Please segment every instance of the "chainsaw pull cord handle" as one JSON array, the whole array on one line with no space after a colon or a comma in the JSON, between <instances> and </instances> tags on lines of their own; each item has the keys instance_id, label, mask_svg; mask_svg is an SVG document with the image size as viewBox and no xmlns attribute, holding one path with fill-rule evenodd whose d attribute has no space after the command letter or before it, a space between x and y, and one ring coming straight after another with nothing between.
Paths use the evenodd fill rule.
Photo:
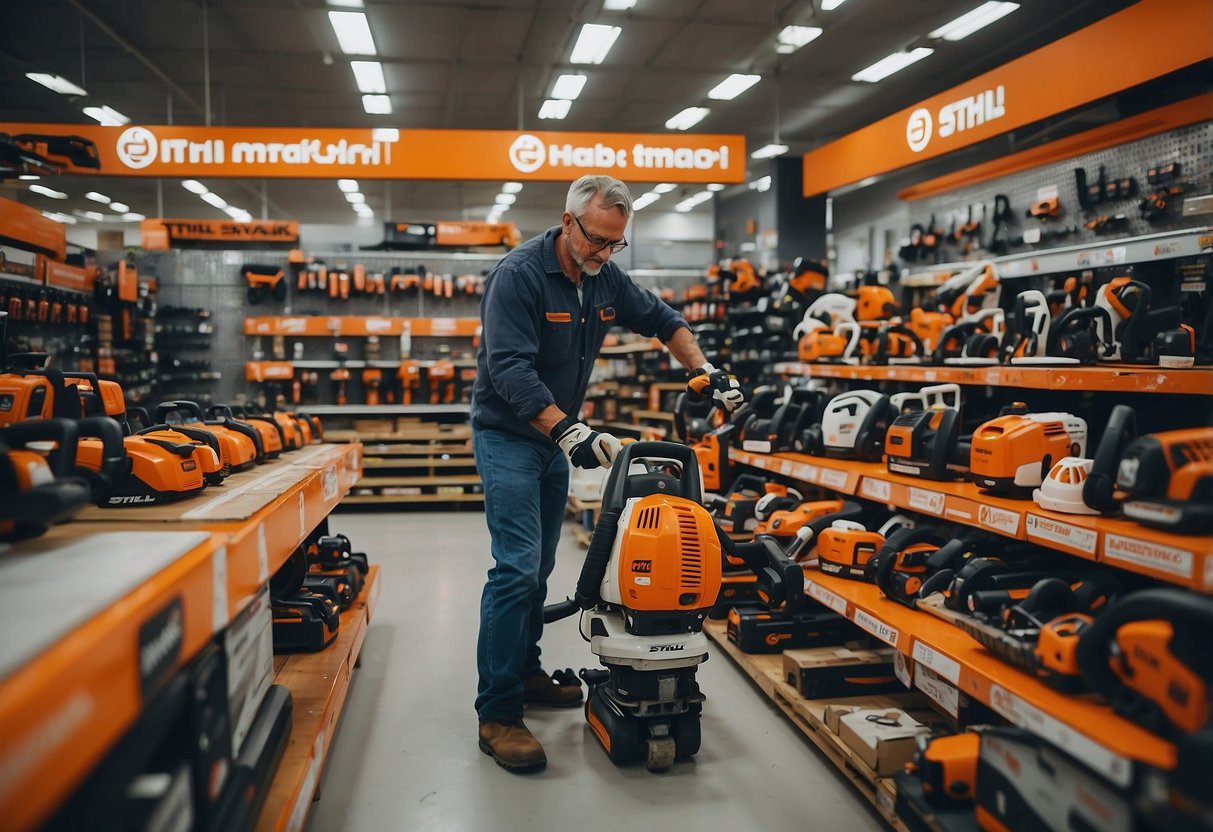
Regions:
<instances>
[{"instance_id":1,"label":"chainsaw pull cord handle","mask_svg":"<svg viewBox=\"0 0 1213 832\"><path fill-rule=\"evenodd\" d=\"M1109 512L1116 509L1115 490L1117 470L1121 454L1125 446L1137 436L1135 412L1130 406L1121 404L1113 408L1093 458L1091 470L1083 484L1082 499L1087 506L1100 512Z\"/></svg>"}]
</instances>

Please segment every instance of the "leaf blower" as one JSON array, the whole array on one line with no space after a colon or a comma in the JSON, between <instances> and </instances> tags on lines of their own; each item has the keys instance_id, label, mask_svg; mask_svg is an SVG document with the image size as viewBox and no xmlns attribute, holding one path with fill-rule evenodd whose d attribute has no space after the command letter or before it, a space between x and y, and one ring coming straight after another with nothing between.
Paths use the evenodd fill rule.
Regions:
<instances>
[{"instance_id":1,"label":"leaf blower","mask_svg":"<svg viewBox=\"0 0 1213 832\"><path fill-rule=\"evenodd\" d=\"M827 457L873 461L880 461L884 452L885 438L888 426L897 416L896 409L887 395L868 390L855 390L841 393L829 401L821 418L822 438L822 450Z\"/></svg>"},{"instance_id":2,"label":"leaf blower","mask_svg":"<svg viewBox=\"0 0 1213 832\"><path fill-rule=\"evenodd\" d=\"M971 439L970 478L981 487L995 493L1016 495L1041 485L1056 460L1069 456L1084 456L1088 429L1085 420L1072 414L1056 412L1028 413L1025 405L1017 403L994 419L983 424L976 429Z\"/></svg>"}]
</instances>

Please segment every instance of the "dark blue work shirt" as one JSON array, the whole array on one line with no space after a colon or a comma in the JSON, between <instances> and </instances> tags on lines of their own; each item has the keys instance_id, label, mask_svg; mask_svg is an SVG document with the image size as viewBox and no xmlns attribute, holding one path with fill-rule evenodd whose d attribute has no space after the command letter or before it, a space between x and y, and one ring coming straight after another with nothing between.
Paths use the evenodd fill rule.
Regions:
<instances>
[{"instance_id":1,"label":"dark blue work shirt","mask_svg":"<svg viewBox=\"0 0 1213 832\"><path fill-rule=\"evenodd\" d=\"M477 355L477 375L472 392L472 421L475 426L508 430L534 440L541 435L528 422L553 403L568 415L580 413L593 365L608 329L619 324L645 336L667 341L687 322L652 293L637 286L621 268L608 261L597 275L582 277L583 300L579 300L576 286L561 270L555 249L561 230L559 225L513 249L488 275L481 304L482 336Z\"/></svg>"}]
</instances>

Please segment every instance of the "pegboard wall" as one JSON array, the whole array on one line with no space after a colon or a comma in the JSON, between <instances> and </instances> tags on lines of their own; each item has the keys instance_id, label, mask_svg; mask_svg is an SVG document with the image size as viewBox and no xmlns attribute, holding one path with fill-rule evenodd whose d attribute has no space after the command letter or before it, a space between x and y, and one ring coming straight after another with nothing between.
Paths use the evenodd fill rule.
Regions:
<instances>
[{"instance_id":1,"label":"pegboard wall","mask_svg":"<svg viewBox=\"0 0 1213 832\"><path fill-rule=\"evenodd\" d=\"M1148 234L1209 224L1210 217L1183 217L1181 212L1183 196L1171 199L1166 210L1159 212L1153 221L1146 221L1138 202L1157 188L1147 182L1147 171L1152 167L1178 162L1182 171L1173 181L1187 184L1187 195L1206 194L1213 190L1213 120L976 184L943 195L925 198L910 204L911 222L926 225L932 216L944 233L967 222L971 205L974 219L982 219L981 244L987 247L994 229L992 221L994 194L1004 194L1009 198L1012 215L1004 237L1011 243L1004 253L1019 253ZM1081 208L1076 185L1075 169L1085 169L1088 184L1098 183L1100 166L1104 167L1108 181L1132 177L1136 182L1135 194L1098 203L1088 210ZM1030 205L1055 194L1060 199L1061 215L1044 223L1025 215ZM906 263L911 269L965 259L956 244L943 244L931 259ZM1098 230L1088 230L1084 225L1102 215L1124 215L1123 221L1109 223ZM1032 229L1042 230L1042 238L1036 245L1022 242L1025 230Z\"/></svg>"}]
</instances>

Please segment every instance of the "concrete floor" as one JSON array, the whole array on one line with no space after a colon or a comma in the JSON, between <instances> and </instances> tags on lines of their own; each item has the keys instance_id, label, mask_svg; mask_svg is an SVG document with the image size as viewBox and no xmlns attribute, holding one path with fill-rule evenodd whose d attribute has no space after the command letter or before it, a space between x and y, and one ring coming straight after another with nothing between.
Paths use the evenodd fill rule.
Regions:
<instances>
[{"instance_id":1,"label":"concrete floor","mask_svg":"<svg viewBox=\"0 0 1213 832\"><path fill-rule=\"evenodd\" d=\"M700 684L706 695L700 754L658 776L641 766L614 767L589 733L580 710L528 710L527 724L545 746L549 762L544 773L524 776L509 774L478 750L473 702L476 686L475 649L479 596L491 558L483 514L469 513L339 514L332 519L333 532L344 532L381 567L382 592L345 705L345 709L306 828L313 832L401 830L557 830L626 832L631 829L726 830L817 828L837 832L876 829L884 826L872 810L727 657L718 652L700 669ZM549 626L542 643L546 668L598 666L571 618ZM573 588L584 554L566 533L549 586L554 598Z\"/></svg>"}]
</instances>

